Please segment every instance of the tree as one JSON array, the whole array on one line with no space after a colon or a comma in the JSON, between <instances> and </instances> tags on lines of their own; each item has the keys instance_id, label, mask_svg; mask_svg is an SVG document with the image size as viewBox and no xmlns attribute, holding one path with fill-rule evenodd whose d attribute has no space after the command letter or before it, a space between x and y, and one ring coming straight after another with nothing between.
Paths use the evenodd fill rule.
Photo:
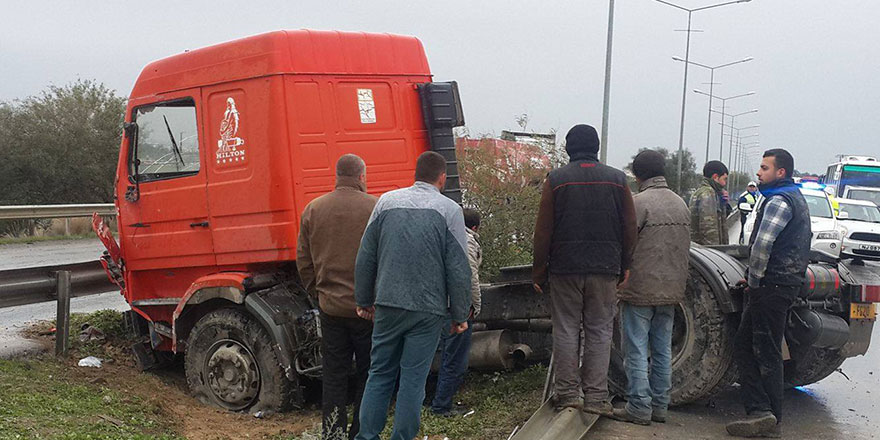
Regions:
<instances>
[{"instance_id":1,"label":"tree","mask_svg":"<svg viewBox=\"0 0 880 440\"><path fill-rule=\"evenodd\" d=\"M684 149L684 161L682 165L682 172L683 178L680 192L678 189L678 159L679 155L678 150L671 154L668 149L658 147L653 149L663 155L665 159L665 175L669 188L677 193L686 200L699 185L702 179L701 175L697 173L695 159L690 151ZM634 154L625 169L632 172L632 161L635 157ZM640 148L636 155L641 152L650 148Z\"/></svg>"},{"instance_id":2,"label":"tree","mask_svg":"<svg viewBox=\"0 0 880 440\"><path fill-rule=\"evenodd\" d=\"M50 86L40 94L21 100L0 103L0 179L0 185L4 190L0 195L0 205L15 204L43 204L112 202L114 179L126 100L102 84L89 80L78 80L64 86Z\"/></svg>"},{"instance_id":3,"label":"tree","mask_svg":"<svg viewBox=\"0 0 880 440\"><path fill-rule=\"evenodd\" d=\"M517 152L495 148L493 140L485 137L473 147L464 142L458 142L458 155L464 206L477 210L481 214L480 241L483 252L482 276L485 280L495 275L501 267L531 263L533 250L532 241L543 179L549 168L539 161L517 159Z\"/></svg>"}]
</instances>

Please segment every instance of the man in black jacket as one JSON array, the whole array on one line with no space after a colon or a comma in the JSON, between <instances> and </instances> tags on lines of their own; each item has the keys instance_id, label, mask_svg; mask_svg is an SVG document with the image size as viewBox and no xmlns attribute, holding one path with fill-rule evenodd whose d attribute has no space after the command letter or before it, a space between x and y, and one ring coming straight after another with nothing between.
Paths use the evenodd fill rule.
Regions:
<instances>
[{"instance_id":1,"label":"man in black jacket","mask_svg":"<svg viewBox=\"0 0 880 440\"><path fill-rule=\"evenodd\" d=\"M611 417L613 409L608 401L607 379L613 323L616 312L616 286L627 278L637 235L633 199L623 172L598 162L599 139L594 128L587 125L576 125L566 135L566 150L571 159L568 165L552 171L544 182L534 237L533 281L536 291L542 292L549 275L551 313L553 324L553 349L556 374L556 409L581 406L580 394L583 393L583 411ZM585 347L579 370L580 332L584 333Z\"/></svg>"},{"instance_id":2,"label":"man in black jacket","mask_svg":"<svg viewBox=\"0 0 880 440\"><path fill-rule=\"evenodd\" d=\"M759 189L765 198L757 210L756 225L749 240L750 252L744 299L742 318L735 340L734 355L740 367L740 384L747 417L727 425L728 434L743 437L781 437L782 402L784 386L783 363L781 347L789 309L803 283L808 260L811 233L809 212L805 199L791 178L794 165L792 156L784 149L773 149L765 152L757 175L760 182Z\"/></svg>"}]
</instances>

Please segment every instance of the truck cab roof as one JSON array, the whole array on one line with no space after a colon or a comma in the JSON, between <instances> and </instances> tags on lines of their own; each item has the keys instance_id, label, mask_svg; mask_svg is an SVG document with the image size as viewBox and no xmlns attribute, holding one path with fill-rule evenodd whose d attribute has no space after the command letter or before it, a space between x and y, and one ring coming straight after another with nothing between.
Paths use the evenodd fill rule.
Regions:
<instances>
[{"instance_id":1,"label":"truck cab roof","mask_svg":"<svg viewBox=\"0 0 880 440\"><path fill-rule=\"evenodd\" d=\"M194 87L277 74L387 75L431 75L423 46L417 38L409 36L356 32L301 30L279 30L188 51L153 62L144 67L131 93L132 99Z\"/></svg>"}]
</instances>

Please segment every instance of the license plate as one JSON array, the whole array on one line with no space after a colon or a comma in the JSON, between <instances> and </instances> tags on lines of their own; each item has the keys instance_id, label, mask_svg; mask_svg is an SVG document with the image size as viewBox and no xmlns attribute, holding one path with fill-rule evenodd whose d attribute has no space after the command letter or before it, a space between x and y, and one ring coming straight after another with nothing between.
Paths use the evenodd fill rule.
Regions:
<instances>
[{"instance_id":1,"label":"license plate","mask_svg":"<svg viewBox=\"0 0 880 440\"><path fill-rule=\"evenodd\" d=\"M866 245L862 244L864 245L859 245L859 248L863 250L876 251L880 251L880 245Z\"/></svg>"},{"instance_id":2,"label":"license plate","mask_svg":"<svg viewBox=\"0 0 880 440\"><path fill-rule=\"evenodd\" d=\"M851 319L860 319L875 320L876 314L875 305L872 303L863 304L851 303Z\"/></svg>"}]
</instances>

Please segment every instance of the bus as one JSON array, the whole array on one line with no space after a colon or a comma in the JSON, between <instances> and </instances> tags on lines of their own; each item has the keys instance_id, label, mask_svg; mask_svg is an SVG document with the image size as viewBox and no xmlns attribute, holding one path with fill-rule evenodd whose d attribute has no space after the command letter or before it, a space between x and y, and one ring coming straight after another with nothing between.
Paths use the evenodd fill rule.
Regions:
<instances>
[{"instance_id":1,"label":"bus","mask_svg":"<svg viewBox=\"0 0 880 440\"><path fill-rule=\"evenodd\" d=\"M871 201L880 206L880 162L875 157L861 156L845 156L839 162L829 165L823 183L830 189L830 193L836 197Z\"/></svg>"}]
</instances>

